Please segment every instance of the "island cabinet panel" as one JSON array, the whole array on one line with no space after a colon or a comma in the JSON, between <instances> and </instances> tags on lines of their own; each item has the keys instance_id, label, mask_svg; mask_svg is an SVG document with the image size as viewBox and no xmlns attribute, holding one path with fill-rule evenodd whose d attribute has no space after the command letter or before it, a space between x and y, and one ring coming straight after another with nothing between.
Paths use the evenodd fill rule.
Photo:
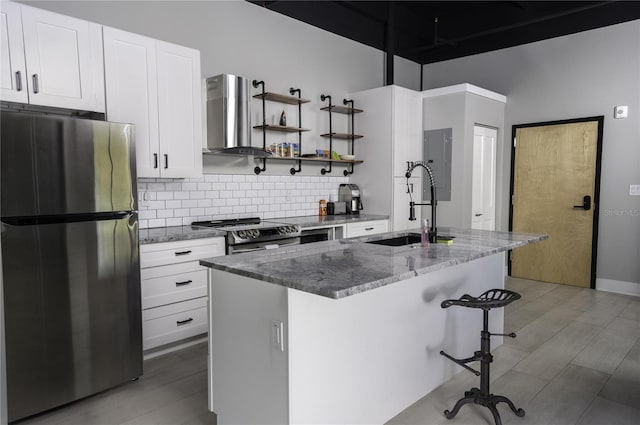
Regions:
<instances>
[{"instance_id":1,"label":"island cabinet panel","mask_svg":"<svg viewBox=\"0 0 640 425\"><path fill-rule=\"evenodd\" d=\"M482 310L461 308L441 309L443 299L457 298L466 293L479 295L489 288L504 288L504 252L454 266L441 269L343 298L333 299L214 269L209 271L210 305L209 408L218 415L218 424L244 423L281 424L321 423L326 424L383 424L463 369L439 355L441 349L457 357L468 357L478 348L478 338L482 325ZM490 327L495 333L503 329L503 309L495 309L490 316ZM491 339L494 347L503 343L500 336Z\"/></svg>"}]
</instances>

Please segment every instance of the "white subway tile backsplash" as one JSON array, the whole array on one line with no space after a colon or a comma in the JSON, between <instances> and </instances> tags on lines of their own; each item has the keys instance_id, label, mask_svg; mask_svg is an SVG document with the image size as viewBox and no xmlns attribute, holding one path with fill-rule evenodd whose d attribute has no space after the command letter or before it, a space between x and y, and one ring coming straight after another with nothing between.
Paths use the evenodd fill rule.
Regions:
<instances>
[{"instance_id":1,"label":"white subway tile backsplash","mask_svg":"<svg viewBox=\"0 0 640 425\"><path fill-rule=\"evenodd\" d=\"M142 178L138 179L138 194L140 202L139 228L188 225L193 221L230 218L258 216L264 219L305 215L316 215L318 211L318 203L320 199L337 200L339 184L349 182L349 177L327 176L258 176L252 175L207 175L198 178L178 179L164 179Z\"/></svg>"}]
</instances>

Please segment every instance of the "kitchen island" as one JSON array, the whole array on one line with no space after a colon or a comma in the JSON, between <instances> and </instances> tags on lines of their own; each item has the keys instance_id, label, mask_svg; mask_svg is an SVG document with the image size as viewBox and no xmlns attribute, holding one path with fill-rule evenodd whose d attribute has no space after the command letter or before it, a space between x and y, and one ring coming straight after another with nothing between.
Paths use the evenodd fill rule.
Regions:
<instances>
[{"instance_id":1,"label":"kitchen island","mask_svg":"<svg viewBox=\"0 0 640 425\"><path fill-rule=\"evenodd\" d=\"M210 322L209 327L209 408L218 414L218 423L301 423L362 424L383 423L428 393L461 369L438 354L441 349L462 358L477 350L482 315L478 310L461 308L441 309L440 301L467 293L477 295L490 288L504 288L505 251L545 239L547 236L442 228L439 233L455 236L453 245L433 244L424 248L417 244L394 247L367 243L371 241L406 235L408 232L394 232L367 237L317 243L274 250L201 260L201 264L209 267ZM502 332L504 312L500 308L490 315L491 331ZM494 346L502 342L497 336L492 342Z\"/></svg>"}]
</instances>

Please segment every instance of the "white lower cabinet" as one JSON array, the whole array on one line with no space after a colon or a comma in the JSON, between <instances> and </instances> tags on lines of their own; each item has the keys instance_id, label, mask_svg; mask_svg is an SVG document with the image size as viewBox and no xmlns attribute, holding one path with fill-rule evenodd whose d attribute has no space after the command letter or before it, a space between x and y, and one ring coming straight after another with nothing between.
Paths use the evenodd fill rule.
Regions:
<instances>
[{"instance_id":1,"label":"white lower cabinet","mask_svg":"<svg viewBox=\"0 0 640 425\"><path fill-rule=\"evenodd\" d=\"M383 233L388 231L389 224L389 220L378 220L374 221L369 221L353 223L348 223L346 226L346 236L347 238L363 236L371 235L379 233Z\"/></svg>"},{"instance_id":2,"label":"white lower cabinet","mask_svg":"<svg viewBox=\"0 0 640 425\"><path fill-rule=\"evenodd\" d=\"M143 350L147 350L206 333L208 324L207 315L207 269L199 264L199 259L209 257L224 255L225 251L224 238L218 237L185 241L171 242L144 245L140 246L143 332Z\"/></svg>"}]
</instances>

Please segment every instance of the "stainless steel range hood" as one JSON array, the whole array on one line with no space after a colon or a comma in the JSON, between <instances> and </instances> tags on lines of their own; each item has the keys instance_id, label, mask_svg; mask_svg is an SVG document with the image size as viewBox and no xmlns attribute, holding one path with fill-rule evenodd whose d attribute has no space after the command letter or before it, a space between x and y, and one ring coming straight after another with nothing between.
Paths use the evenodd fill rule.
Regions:
<instances>
[{"instance_id":1,"label":"stainless steel range hood","mask_svg":"<svg viewBox=\"0 0 640 425\"><path fill-rule=\"evenodd\" d=\"M242 77L229 74L222 74L207 78L207 146L203 153L218 154L251 155L260 157L271 156L264 149L251 146L251 104L250 81Z\"/></svg>"}]
</instances>

